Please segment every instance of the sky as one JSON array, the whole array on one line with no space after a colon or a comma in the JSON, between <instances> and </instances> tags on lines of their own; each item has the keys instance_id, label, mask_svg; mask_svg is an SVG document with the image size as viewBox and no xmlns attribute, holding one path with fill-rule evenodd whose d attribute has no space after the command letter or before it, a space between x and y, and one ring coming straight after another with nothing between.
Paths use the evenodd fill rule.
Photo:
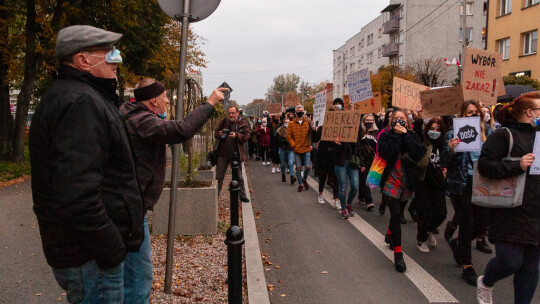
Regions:
<instances>
[{"instance_id":1,"label":"sky","mask_svg":"<svg viewBox=\"0 0 540 304\"><path fill-rule=\"evenodd\" d=\"M230 98L235 100L241 105L245 105L257 98L265 98L266 91L273 84L273 78L280 74L295 73L305 82L316 83L325 80L332 81L332 50L340 47L363 27L379 15L381 10L389 4L388 0L377 1L369 0L341 0L337 1L319 0L223 0L215 12L206 19L192 24L192 29L205 39L201 48L207 61L207 68L202 68L204 95L210 95L212 91L225 81L233 88Z\"/></svg>"}]
</instances>

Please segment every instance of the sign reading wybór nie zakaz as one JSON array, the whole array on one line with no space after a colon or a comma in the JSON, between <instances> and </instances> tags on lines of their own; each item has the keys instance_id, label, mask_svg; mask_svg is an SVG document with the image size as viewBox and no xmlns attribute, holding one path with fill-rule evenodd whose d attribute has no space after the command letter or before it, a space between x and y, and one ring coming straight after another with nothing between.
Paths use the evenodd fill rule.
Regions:
<instances>
[{"instance_id":1,"label":"sign reading wyb\u00f3r nie zakaz","mask_svg":"<svg viewBox=\"0 0 540 304\"><path fill-rule=\"evenodd\" d=\"M437 89L432 89L420 92L421 102L423 111L421 115L425 118L433 118L435 117L449 115L458 113L461 106L464 100L462 86L452 86L454 87L449 87Z\"/></svg>"},{"instance_id":2,"label":"sign reading wyb\u00f3r nie zakaz","mask_svg":"<svg viewBox=\"0 0 540 304\"><path fill-rule=\"evenodd\" d=\"M326 113L327 102L326 91L322 91L324 92L320 92L315 95L315 101L313 107L313 120L314 126L318 126L323 125L324 121L325 111Z\"/></svg>"},{"instance_id":3,"label":"sign reading wyb\u00f3r nie zakaz","mask_svg":"<svg viewBox=\"0 0 540 304\"><path fill-rule=\"evenodd\" d=\"M480 101L486 105L495 105L497 102L497 97L505 94L504 85L502 77L502 54L470 47L466 49L465 63L462 82L463 92L465 100L473 100Z\"/></svg>"},{"instance_id":4,"label":"sign reading wyb\u00f3r nie zakaz","mask_svg":"<svg viewBox=\"0 0 540 304\"><path fill-rule=\"evenodd\" d=\"M421 104L420 97L420 92L426 90L430 89L429 87L405 80L398 77L393 77L393 83L392 106L404 109L416 111L419 110L419 105Z\"/></svg>"},{"instance_id":5,"label":"sign reading wyb\u00f3r nie zakaz","mask_svg":"<svg viewBox=\"0 0 540 304\"><path fill-rule=\"evenodd\" d=\"M481 124L480 117L465 117L461 118L453 118L454 138L460 139L460 142L455 149L455 152L481 151L482 136L481 135Z\"/></svg>"},{"instance_id":6,"label":"sign reading wyb\u00f3r nie zakaz","mask_svg":"<svg viewBox=\"0 0 540 304\"><path fill-rule=\"evenodd\" d=\"M352 103L354 103L368 99L371 99L373 96L369 70L370 69L366 68L350 74L349 74L347 78L348 85L349 91L349 95Z\"/></svg>"},{"instance_id":7,"label":"sign reading wyb\u00f3r nie zakaz","mask_svg":"<svg viewBox=\"0 0 540 304\"><path fill-rule=\"evenodd\" d=\"M321 140L326 141L335 141L338 137L341 142L349 142L356 143L362 114L360 111L326 111Z\"/></svg>"}]
</instances>

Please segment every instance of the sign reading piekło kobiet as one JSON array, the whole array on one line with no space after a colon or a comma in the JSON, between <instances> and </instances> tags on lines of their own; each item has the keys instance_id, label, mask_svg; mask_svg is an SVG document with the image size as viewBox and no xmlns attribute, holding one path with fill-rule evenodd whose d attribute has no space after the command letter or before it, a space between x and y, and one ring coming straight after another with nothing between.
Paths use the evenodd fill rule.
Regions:
<instances>
[{"instance_id":1,"label":"sign reading piek\u0142o kobiet","mask_svg":"<svg viewBox=\"0 0 540 304\"><path fill-rule=\"evenodd\" d=\"M356 143L357 141L358 134L362 113L358 111L326 111L321 140L326 141L334 141L339 138L340 142L349 142Z\"/></svg>"}]
</instances>

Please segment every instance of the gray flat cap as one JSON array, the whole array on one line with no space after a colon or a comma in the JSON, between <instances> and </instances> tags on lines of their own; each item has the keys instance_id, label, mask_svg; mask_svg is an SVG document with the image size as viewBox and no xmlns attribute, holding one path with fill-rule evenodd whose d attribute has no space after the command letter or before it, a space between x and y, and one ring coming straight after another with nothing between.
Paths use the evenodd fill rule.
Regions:
<instances>
[{"instance_id":1,"label":"gray flat cap","mask_svg":"<svg viewBox=\"0 0 540 304\"><path fill-rule=\"evenodd\" d=\"M72 55L88 47L104 45L111 45L116 43L122 36L122 34L112 32L86 25L76 25L72 26L69 26L59 31L57 38L55 52L57 57L60 58Z\"/></svg>"}]
</instances>

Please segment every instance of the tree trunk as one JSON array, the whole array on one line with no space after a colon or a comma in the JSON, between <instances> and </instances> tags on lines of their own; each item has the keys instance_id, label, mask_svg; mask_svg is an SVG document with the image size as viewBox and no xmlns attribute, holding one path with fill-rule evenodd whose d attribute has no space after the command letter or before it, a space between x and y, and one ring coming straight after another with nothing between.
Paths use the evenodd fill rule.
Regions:
<instances>
[{"instance_id":1,"label":"tree trunk","mask_svg":"<svg viewBox=\"0 0 540 304\"><path fill-rule=\"evenodd\" d=\"M24 162L24 134L26 127L28 112L32 96L36 74L38 69L37 64L38 55L36 51L36 13L35 0L27 0L26 17L26 32L25 36L26 40L25 55L24 80L19 94L17 100L17 105L12 143L13 150L12 161L20 163Z\"/></svg>"},{"instance_id":2,"label":"tree trunk","mask_svg":"<svg viewBox=\"0 0 540 304\"><path fill-rule=\"evenodd\" d=\"M10 55L8 48L8 18L5 0L0 0L0 160L6 160L10 158L12 152L10 142L12 131L13 120L11 114L9 89L8 70L9 55Z\"/></svg>"}]
</instances>

